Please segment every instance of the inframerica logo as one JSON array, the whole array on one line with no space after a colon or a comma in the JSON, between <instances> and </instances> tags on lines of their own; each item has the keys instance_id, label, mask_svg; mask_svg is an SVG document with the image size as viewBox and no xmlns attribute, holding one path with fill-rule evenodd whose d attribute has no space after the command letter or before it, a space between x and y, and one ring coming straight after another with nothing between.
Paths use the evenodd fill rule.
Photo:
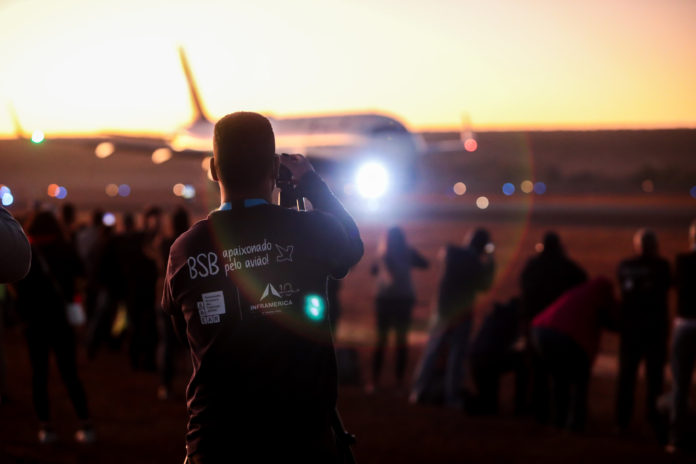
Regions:
<instances>
[{"instance_id":1,"label":"inframerica logo","mask_svg":"<svg viewBox=\"0 0 696 464\"><path fill-rule=\"evenodd\" d=\"M263 301L265 299L269 296L269 294L278 298L282 298L279 292L277 291L273 285L269 283L265 288L265 289L259 301Z\"/></svg>"}]
</instances>

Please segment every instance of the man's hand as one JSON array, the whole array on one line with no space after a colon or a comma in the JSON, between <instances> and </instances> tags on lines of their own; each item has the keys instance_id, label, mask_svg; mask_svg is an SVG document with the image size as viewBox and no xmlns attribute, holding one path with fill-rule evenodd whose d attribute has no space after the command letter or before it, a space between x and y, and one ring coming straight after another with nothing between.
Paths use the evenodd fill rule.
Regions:
<instances>
[{"instance_id":1,"label":"man's hand","mask_svg":"<svg viewBox=\"0 0 696 464\"><path fill-rule=\"evenodd\" d=\"M289 169L295 182L298 182L306 173L315 171L310 162L302 155L298 154L280 154L280 160L281 164Z\"/></svg>"}]
</instances>

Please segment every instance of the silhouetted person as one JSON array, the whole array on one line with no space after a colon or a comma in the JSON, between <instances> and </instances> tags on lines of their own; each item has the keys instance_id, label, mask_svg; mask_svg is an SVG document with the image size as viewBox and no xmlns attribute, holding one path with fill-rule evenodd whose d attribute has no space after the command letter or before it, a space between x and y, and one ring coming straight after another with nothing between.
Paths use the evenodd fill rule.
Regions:
<instances>
[{"instance_id":1,"label":"silhouetted person","mask_svg":"<svg viewBox=\"0 0 696 464\"><path fill-rule=\"evenodd\" d=\"M74 246L75 244L76 232L75 228L76 224L76 213L74 204L68 202L63 205L61 209L61 215L60 219L65 231L67 240Z\"/></svg>"},{"instance_id":2,"label":"silhouetted person","mask_svg":"<svg viewBox=\"0 0 696 464\"><path fill-rule=\"evenodd\" d=\"M678 300L677 316L674 323L674 330L672 340L672 348L671 367L673 382L673 402L670 419L670 444L672 448L681 449L689 445L693 447L695 437L688 432L689 400L693 370L696 359L696 220L691 225L689 232L689 240L691 251L677 255L675 283L677 288Z\"/></svg>"},{"instance_id":3,"label":"silhouetted person","mask_svg":"<svg viewBox=\"0 0 696 464\"><path fill-rule=\"evenodd\" d=\"M152 206L144 212L144 226L142 231L132 234L123 255L123 271L126 278L126 295L125 299L128 317L128 351L131 367L136 370L156 371L157 367L156 359L157 343L157 325L156 321L157 293L157 285L163 264L161 246L161 208Z\"/></svg>"},{"instance_id":4,"label":"silhouetted person","mask_svg":"<svg viewBox=\"0 0 696 464\"><path fill-rule=\"evenodd\" d=\"M469 362L472 376L477 392L476 398L467 405L467 410L472 413L485 414L497 414L499 405L500 378L504 374L511 371L515 374L515 411L518 415L525 408L528 376L525 354L519 341L521 336L521 319L519 299L513 299L505 304L496 303L492 311L485 318L470 348Z\"/></svg>"},{"instance_id":5,"label":"silhouetted person","mask_svg":"<svg viewBox=\"0 0 696 464\"><path fill-rule=\"evenodd\" d=\"M0 206L0 264L0 283L14 282L22 278L28 273L31 259L31 249L28 241L21 226L6 209Z\"/></svg>"},{"instance_id":6,"label":"silhouetted person","mask_svg":"<svg viewBox=\"0 0 696 464\"><path fill-rule=\"evenodd\" d=\"M432 330L419 367L416 376L410 398L411 402L427 401L429 387L433 380L438 359L444 349L448 346L444 385L444 401L448 406L462 407L462 400L460 390L463 379L463 363L466 358L472 324L473 311L476 294L491 287L494 273L494 262L492 254L485 252L491 235L484 229L477 229L472 235L467 247L447 246L445 254L445 268L439 289L436 324Z\"/></svg>"},{"instance_id":7,"label":"silhouetted person","mask_svg":"<svg viewBox=\"0 0 696 464\"><path fill-rule=\"evenodd\" d=\"M520 280L523 318L523 329L528 335L529 326L532 319L568 290L586 281L588 276L583 269L567 256L559 236L554 232L547 232L544 236L540 251L528 260L521 274ZM528 346L527 350L531 371L531 405L537 420L543 423L548 419L548 412L544 408L548 404L544 386L546 381L543 377L544 370L540 363L537 353ZM537 373L542 374L540 378Z\"/></svg>"},{"instance_id":8,"label":"silhouetted person","mask_svg":"<svg viewBox=\"0 0 696 464\"><path fill-rule=\"evenodd\" d=\"M567 427L579 432L586 426L588 389L592 365L597 355L602 327L615 329L617 318L616 303L613 293L613 285L608 279L600 277L570 289L533 319L531 331L532 345L541 358L543 372L553 388L548 389L548 383L540 384L547 402L551 396L555 408L554 425L559 428Z\"/></svg>"},{"instance_id":9,"label":"silhouetted person","mask_svg":"<svg viewBox=\"0 0 696 464\"><path fill-rule=\"evenodd\" d=\"M53 352L61 376L81 424L76 434L77 441L94 441L94 434L90 421L85 392L77 373L75 337L66 317L66 306L74 293L75 279L82 271L81 263L73 248L66 243L61 225L50 211L37 212L27 226L27 232L32 243L32 265L29 274L23 279L15 284L18 297L18 312L25 326L25 332L32 369L32 390L34 407L40 423L39 440L44 443L57 440L50 424L51 417L48 392L49 354Z\"/></svg>"},{"instance_id":10,"label":"silhouetted person","mask_svg":"<svg viewBox=\"0 0 696 464\"><path fill-rule=\"evenodd\" d=\"M16 281L23 278L29 271L31 260L31 247L21 226L6 209L0 206L0 286L5 283ZM6 290L3 286L4 297L0 303L0 404L7 400L7 391L5 357L3 347L3 319L5 303L8 299Z\"/></svg>"},{"instance_id":11,"label":"silhouetted person","mask_svg":"<svg viewBox=\"0 0 696 464\"><path fill-rule=\"evenodd\" d=\"M173 327L167 315L159 307L157 313L158 344L157 351L157 362L160 379L160 385L157 392L158 398L164 400L170 398L172 391L172 385L175 372L175 357L177 349L180 345L176 338ZM186 209L178 207L171 216L172 236L163 240L161 247L161 261L163 264L161 267L162 273L160 277L165 278L166 265L169 255L171 247L175 240L189 229L190 225L189 215Z\"/></svg>"},{"instance_id":12,"label":"silhouetted person","mask_svg":"<svg viewBox=\"0 0 696 464\"><path fill-rule=\"evenodd\" d=\"M668 333L668 319L667 294L671 281L669 262L658 255L658 243L656 235L651 230L641 229L634 235L634 245L637 255L621 262L618 268L618 277L622 298L620 321L620 330L621 334L617 399L617 424L622 431L628 427L633 412L635 385L638 368L641 360L645 360L647 389L646 398L646 415L649 422L654 427L659 426L659 417L657 409L657 399L662 392Z\"/></svg>"},{"instance_id":13,"label":"silhouetted person","mask_svg":"<svg viewBox=\"0 0 696 464\"><path fill-rule=\"evenodd\" d=\"M528 260L522 272L520 280L521 285L523 310L527 321L531 321L538 313L542 311L569 289L587 280L587 273L572 260L568 258L558 235L553 232L547 232L543 239L541 252Z\"/></svg>"},{"instance_id":14,"label":"silhouetted person","mask_svg":"<svg viewBox=\"0 0 696 464\"><path fill-rule=\"evenodd\" d=\"M92 213L91 224L83 228L76 233L75 242L75 247L79 256L82 261L85 271L84 307L88 319L91 319L97 310L100 287L98 279L98 268L104 235L103 212L101 209L95 209Z\"/></svg>"},{"instance_id":15,"label":"silhouetted person","mask_svg":"<svg viewBox=\"0 0 696 464\"><path fill-rule=\"evenodd\" d=\"M385 348L389 331L394 329L396 337L396 378L399 389L402 385L407 362L408 348L408 331L410 327L415 296L410 270L414 267L424 269L428 267L428 261L419 253L407 243L403 230L398 227L391 227L387 232L385 240L380 247L378 259L371 269L373 275L377 275L376 312L378 340L373 357L372 384L368 389L378 388Z\"/></svg>"},{"instance_id":16,"label":"silhouetted person","mask_svg":"<svg viewBox=\"0 0 696 464\"><path fill-rule=\"evenodd\" d=\"M269 121L259 114L241 112L224 116L215 126L211 172L220 185L222 206L178 238L171 248L162 308L171 315L177 332L188 340L194 370L187 389L188 415L187 451L192 463L231 462L252 456L257 462L330 462L336 459L330 424L337 397L336 362L326 309L326 279L330 275L341 279L360 258L364 249L355 223L302 155L275 155L275 138ZM300 212L269 204L281 163L290 171L300 194L310 200L315 211Z\"/></svg>"}]
</instances>

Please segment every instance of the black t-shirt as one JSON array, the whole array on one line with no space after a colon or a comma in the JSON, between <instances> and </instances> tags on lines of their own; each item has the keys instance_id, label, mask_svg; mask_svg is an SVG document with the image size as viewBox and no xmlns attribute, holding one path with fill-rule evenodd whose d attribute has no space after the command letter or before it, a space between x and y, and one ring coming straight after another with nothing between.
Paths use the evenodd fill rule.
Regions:
<instances>
[{"instance_id":1,"label":"black t-shirt","mask_svg":"<svg viewBox=\"0 0 696 464\"><path fill-rule=\"evenodd\" d=\"M624 328L639 327L650 330L666 327L668 315L667 300L667 295L671 282L671 275L669 262L660 257L644 256L637 256L621 262L617 271L622 297L622 324Z\"/></svg>"},{"instance_id":2,"label":"black t-shirt","mask_svg":"<svg viewBox=\"0 0 696 464\"><path fill-rule=\"evenodd\" d=\"M185 330L193 362L193 372L187 390L189 420L187 436L188 454L209 454L213 450L247 447L254 443L292 436L294 444L301 440L309 446L326 428L336 401L336 366L327 310L326 283L328 276L342 278L362 256L362 244L355 224L317 175L307 174L300 185L317 210L310 212L299 212L268 204L213 212L177 239L171 248L163 298L163 309L173 317L179 330Z\"/></svg>"}]
</instances>

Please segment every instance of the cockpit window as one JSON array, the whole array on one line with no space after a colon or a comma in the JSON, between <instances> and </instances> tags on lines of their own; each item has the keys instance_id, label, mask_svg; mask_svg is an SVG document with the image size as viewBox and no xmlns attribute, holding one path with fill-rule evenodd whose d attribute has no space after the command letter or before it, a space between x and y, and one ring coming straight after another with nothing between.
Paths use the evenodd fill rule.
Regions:
<instances>
[{"instance_id":1,"label":"cockpit window","mask_svg":"<svg viewBox=\"0 0 696 464\"><path fill-rule=\"evenodd\" d=\"M388 134L403 133L407 132L405 128L400 124L394 121L390 121L390 122L376 126L370 131L375 135Z\"/></svg>"}]
</instances>

